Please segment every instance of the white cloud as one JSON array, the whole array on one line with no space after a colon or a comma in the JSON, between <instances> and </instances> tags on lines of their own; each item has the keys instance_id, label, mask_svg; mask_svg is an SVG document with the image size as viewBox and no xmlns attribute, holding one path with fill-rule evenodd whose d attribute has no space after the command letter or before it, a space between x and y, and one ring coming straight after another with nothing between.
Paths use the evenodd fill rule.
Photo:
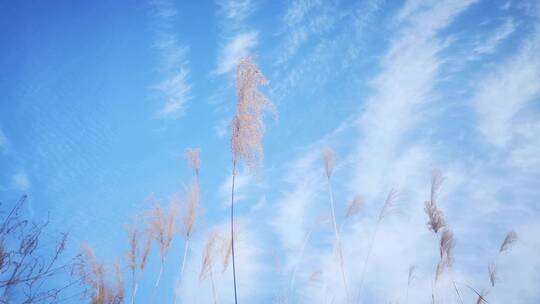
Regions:
<instances>
[{"instance_id":1,"label":"white cloud","mask_svg":"<svg viewBox=\"0 0 540 304\"><path fill-rule=\"evenodd\" d=\"M166 102L162 109L159 111L159 115L165 117L170 117L174 115L179 115L183 114L186 102L192 98L190 94L191 90L191 86L188 82L187 78L189 73L187 69L182 68L180 72L156 86L156 89L160 91L166 98Z\"/></svg>"},{"instance_id":2,"label":"white cloud","mask_svg":"<svg viewBox=\"0 0 540 304\"><path fill-rule=\"evenodd\" d=\"M245 20L255 9L255 3L250 0L217 0L217 3L220 8L219 13L223 15L227 19L237 22L241 22Z\"/></svg>"},{"instance_id":3,"label":"white cloud","mask_svg":"<svg viewBox=\"0 0 540 304\"><path fill-rule=\"evenodd\" d=\"M478 55L486 54L490 54L494 53L497 47L500 43L506 39L515 31L517 27L515 23L512 18L509 18L486 40L478 43L473 50L474 53Z\"/></svg>"},{"instance_id":4,"label":"white cloud","mask_svg":"<svg viewBox=\"0 0 540 304\"><path fill-rule=\"evenodd\" d=\"M234 70L236 66L241 58L248 55L251 49L257 45L258 35L258 31L251 31L245 32L238 34L233 38L224 46L219 55L217 65L215 72L219 75L228 73Z\"/></svg>"},{"instance_id":5,"label":"white cloud","mask_svg":"<svg viewBox=\"0 0 540 304\"><path fill-rule=\"evenodd\" d=\"M7 152L8 148L9 142L7 138L3 132L1 128L0 130L0 153L6 154L5 153Z\"/></svg>"},{"instance_id":6,"label":"white cloud","mask_svg":"<svg viewBox=\"0 0 540 304\"><path fill-rule=\"evenodd\" d=\"M189 48L179 42L175 33L171 30L173 19L177 13L176 9L172 3L168 1L155 1L153 3L157 11L156 15L157 23L154 46L158 50L160 58L160 65L158 69L163 79L154 87L160 94L160 98L165 98L165 103L157 113L159 117L166 118L174 118L180 116L185 112L186 104L189 100L193 98L191 94L192 86L189 82L189 77L188 60L185 58Z\"/></svg>"},{"instance_id":7,"label":"white cloud","mask_svg":"<svg viewBox=\"0 0 540 304\"><path fill-rule=\"evenodd\" d=\"M23 172L19 172L12 177L12 185L16 190L24 192L28 191L30 188L30 182L28 176Z\"/></svg>"},{"instance_id":8,"label":"white cloud","mask_svg":"<svg viewBox=\"0 0 540 304\"><path fill-rule=\"evenodd\" d=\"M538 55L540 51L540 32L537 31L531 38L527 40L516 55L505 62L492 73L485 76L480 82L476 93L473 99L473 104L478 117L478 129L485 140L492 145L499 147L504 147L510 143L515 136L516 126L523 122L527 115L519 113L530 103L538 100L540 89L540 59Z\"/></svg>"},{"instance_id":9,"label":"white cloud","mask_svg":"<svg viewBox=\"0 0 540 304\"><path fill-rule=\"evenodd\" d=\"M235 191L234 196L235 200L235 205L243 201L248 197L248 193L250 193L250 189L252 189L258 185L256 178L249 172L245 170L237 170L235 178ZM220 185L219 192L221 199L223 208L226 208L230 206L231 192L232 179L232 175L228 175L223 181Z\"/></svg>"}]
</instances>

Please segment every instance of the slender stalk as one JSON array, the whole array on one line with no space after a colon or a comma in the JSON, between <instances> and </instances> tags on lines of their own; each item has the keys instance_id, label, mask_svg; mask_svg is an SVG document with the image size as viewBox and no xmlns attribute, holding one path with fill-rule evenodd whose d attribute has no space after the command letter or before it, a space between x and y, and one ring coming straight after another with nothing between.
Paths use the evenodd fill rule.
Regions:
<instances>
[{"instance_id":1,"label":"slender stalk","mask_svg":"<svg viewBox=\"0 0 540 304\"><path fill-rule=\"evenodd\" d=\"M409 292L409 286L408 284L406 291L406 302L404 303L408 304Z\"/></svg>"},{"instance_id":2,"label":"slender stalk","mask_svg":"<svg viewBox=\"0 0 540 304\"><path fill-rule=\"evenodd\" d=\"M313 231L313 228L311 228L304 240L302 245L298 260L293 270L289 288L289 297L290 297L292 292L295 281L296 276L298 269L300 263L299 263L302 258L304 252L311 235Z\"/></svg>"},{"instance_id":3,"label":"slender stalk","mask_svg":"<svg viewBox=\"0 0 540 304\"><path fill-rule=\"evenodd\" d=\"M457 286L453 278L452 277L452 282L455 290L457 294L461 304L463 304L463 300L458 288L457 287Z\"/></svg>"},{"instance_id":4,"label":"slender stalk","mask_svg":"<svg viewBox=\"0 0 540 304\"><path fill-rule=\"evenodd\" d=\"M376 225L375 230L370 241L367 254L365 259L363 265L361 276L358 293L357 294L357 303L358 301L359 303L361 294L365 276L367 266L371 253L377 233L379 228L380 222L380 220L378 220Z\"/></svg>"},{"instance_id":5,"label":"slender stalk","mask_svg":"<svg viewBox=\"0 0 540 304\"><path fill-rule=\"evenodd\" d=\"M215 288L215 285L212 272L213 273L211 265L208 267L210 267L209 272L211 283L213 295L214 304L217 304L217 296Z\"/></svg>"},{"instance_id":6,"label":"slender stalk","mask_svg":"<svg viewBox=\"0 0 540 304\"><path fill-rule=\"evenodd\" d=\"M160 281L163 271L164 266L164 262L165 261L161 260L160 270L155 284L154 295L155 297L155 295L157 292L157 291Z\"/></svg>"},{"instance_id":7,"label":"slender stalk","mask_svg":"<svg viewBox=\"0 0 540 304\"><path fill-rule=\"evenodd\" d=\"M137 293L138 287L138 283L135 283L133 287L132 293L131 304L134 304L135 302L135 298Z\"/></svg>"},{"instance_id":8,"label":"slender stalk","mask_svg":"<svg viewBox=\"0 0 540 304\"><path fill-rule=\"evenodd\" d=\"M333 223L337 246L339 256L340 260L340 266L341 274L346 294L347 303L350 303L350 299L349 292L344 269L344 264L342 251L341 244L340 234L339 234L336 222L335 210L333 193L331 185L330 177L328 175L327 181L331 208L332 216Z\"/></svg>"},{"instance_id":9,"label":"slender stalk","mask_svg":"<svg viewBox=\"0 0 540 304\"><path fill-rule=\"evenodd\" d=\"M181 269L180 276L180 281L183 277L183 273L185 268L185 264L188 250L189 250L189 246L190 244L189 239L186 239L185 248L183 258Z\"/></svg>"},{"instance_id":10,"label":"slender stalk","mask_svg":"<svg viewBox=\"0 0 540 304\"><path fill-rule=\"evenodd\" d=\"M231 200L231 211L230 215L231 229L231 242L232 258L233 274L234 292L235 300L235 304L237 304L237 295L236 276L235 261L234 240L234 193L235 187L236 165L236 160L233 161L232 178Z\"/></svg>"}]
</instances>

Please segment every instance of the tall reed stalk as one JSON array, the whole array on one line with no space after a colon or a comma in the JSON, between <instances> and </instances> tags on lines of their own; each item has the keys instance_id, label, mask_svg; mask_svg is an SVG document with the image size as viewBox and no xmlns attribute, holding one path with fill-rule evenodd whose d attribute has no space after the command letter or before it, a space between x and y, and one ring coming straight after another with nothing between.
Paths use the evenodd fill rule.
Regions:
<instances>
[{"instance_id":1,"label":"tall reed stalk","mask_svg":"<svg viewBox=\"0 0 540 304\"><path fill-rule=\"evenodd\" d=\"M264 131L263 111L268 108L274 108L266 96L259 91L259 87L267 84L268 82L264 76L258 69L254 62L248 57L241 59L238 65L236 73L236 85L237 101L236 112L232 122L231 146L232 154L232 175L230 221L232 261L233 267L233 282L235 299L235 303L238 303L237 289L235 248L234 243L234 205L235 183L239 162L243 160L253 172L262 161L263 155L262 139Z\"/></svg>"},{"instance_id":2,"label":"tall reed stalk","mask_svg":"<svg viewBox=\"0 0 540 304\"><path fill-rule=\"evenodd\" d=\"M432 303L435 303L435 292L438 280L447 268L451 270L453 264L453 251L455 244L453 233L447 225L443 212L438 208L437 201L440 189L444 181L444 177L439 170L433 170L431 181L430 199L424 203L426 205L424 209L429 219L427 223L428 230L434 233L435 238L438 240L439 246L439 261L436 268L435 275L432 285ZM461 303L464 302L452 276L451 280L455 291Z\"/></svg>"},{"instance_id":3,"label":"tall reed stalk","mask_svg":"<svg viewBox=\"0 0 540 304\"><path fill-rule=\"evenodd\" d=\"M335 167L335 153L330 147L326 147L322 152L322 156L324 161L325 169L325 173L327 181L327 185L331 210L332 220L335 236L337 253L339 258L340 270L344 288L346 296L346 303L350 303L350 297L345 273L344 264L344 260L343 256L341 240L339 231L337 225L333 193L331 181L332 174Z\"/></svg>"}]
</instances>

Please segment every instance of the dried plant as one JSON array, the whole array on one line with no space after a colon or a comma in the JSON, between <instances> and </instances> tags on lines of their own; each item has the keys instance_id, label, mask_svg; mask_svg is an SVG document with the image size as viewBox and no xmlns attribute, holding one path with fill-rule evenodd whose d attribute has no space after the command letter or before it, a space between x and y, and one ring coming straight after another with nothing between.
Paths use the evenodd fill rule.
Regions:
<instances>
[{"instance_id":1,"label":"dried plant","mask_svg":"<svg viewBox=\"0 0 540 304\"><path fill-rule=\"evenodd\" d=\"M259 87L266 85L268 82L264 76L259 70L251 58L247 57L241 59L238 65L236 75L236 81L237 101L236 112L232 122L231 142L232 160L231 210L230 215L231 239L231 250L233 269L233 276L235 303L237 303L236 270L235 264L234 241L234 199L236 170L239 163L242 159L253 172L262 161L263 155L262 138L265 130L263 116L265 110L270 109L276 114L275 109L270 101L263 93L259 91Z\"/></svg>"},{"instance_id":2,"label":"dried plant","mask_svg":"<svg viewBox=\"0 0 540 304\"><path fill-rule=\"evenodd\" d=\"M185 192L186 192L185 203L186 210L183 219L183 235L187 242L191 238L193 230L194 225L197 217L197 213L200 203L200 193L199 184L198 180L195 179L186 187Z\"/></svg>"},{"instance_id":3,"label":"dried plant","mask_svg":"<svg viewBox=\"0 0 540 304\"><path fill-rule=\"evenodd\" d=\"M384 218L390 214L391 214L397 210L398 192L397 190L393 189L388 193L388 194L382 209L379 215L379 221L380 221Z\"/></svg>"},{"instance_id":4,"label":"dried plant","mask_svg":"<svg viewBox=\"0 0 540 304\"><path fill-rule=\"evenodd\" d=\"M491 263L488 266L488 271L490 283L493 288L494 288L497 277L497 272L495 264Z\"/></svg>"},{"instance_id":5,"label":"dried plant","mask_svg":"<svg viewBox=\"0 0 540 304\"><path fill-rule=\"evenodd\" d=\"M137 277L136 277L138 266L139 245L138 232L137 228L130 227L128 231L129 239L129 250L127 255L128 261L128 268L130 269L132 276L131 300L132 304L135 302L135 298L137 290Z\"/></svg>"},{"instance_id":6,"label":"dried plant","mask_svg":"<svg viewBox=\"0 0 540 304\"><path fill-rule=\"evenodd\" d=\"M124 281L123 272L121 268L120 264L118 261L114 263L115 283L115 300L119 303L123 303L124 301L125 296Z\"/></svg>"},{"instance_id":7,"label":"dried plant","mask_svg":"<svg viewBox=\"0 0 540 304\"><path fill-rule=\"evenodd\" d=\"M154 227L150 225L141 229L134 225L129 227L128 228L128 237L129 249L127 253L127 265L131 273L131 279L132 283L131 290L131 304L135 303L135 300L138 289L139 281L145 269L155 235Z\"/></svg>"},{"instance_id":8,"label":"dried plant","mask_svg":"<svg viewBox=\"0 0 540 304\"><path fill-rule=\"evenodd\" d=\"M346 210L345 217L345 219L348 219L359 213L362 208L364 207L365 203L364 199L360 196L356 195L353 199L349 204Z\"/></svg>"},{"instance_id":9,"label":"dried plant","mask_svg":"<svg viewBox=\"0 0 540 304\"><path fill-rule=\"evenodd\" d=\"M84 283L90 288L91 294L91 304L119 304L124 302L125 295L124 290L123 275L121 270L119 264L115 264L114 268L115 270L115 283L113 287L107 283L105 278L106 274L105 268L103 264L97 260L91 247L85 245L82 250L83 256L83 262L80 271L80 275Z\"/></svg>"},{"instance_id":10,"label":"dried plant","mask_svg":"<svg viewBox=\"0 0 540 304\"><path fill-rule=\"evenodd\" d=\"M515 231L511 230L506 236L500 247L499 252L502 253L507 251L510 250L511 246L517 241L518 237L517 233Z\"/></svg>"},{"instance_id":11,"label":"dried plant","mask_svg":"<svg viewBox=\"0 0 540 304\"><path fill-rule=\"evenodd\" d=\"M453 263L453 255L452 255L455 243L452 231L446 228L442 232L439 243L440 257L439 263L438 263L436 272L435 281L436 282L442 273L447 269L452 267Z\"/></svg>"},{"instance_id":12,"label":"dried plant","mask_svg":"<svg viewBox=\"0 0 540 304\"><path fill-rule=\"evenodd\" d=\"M217 304L217 297L215 287L215 283L213 277L213 266L216 254L217 254L217 246L219 239L219 234L215 232L211 232L206 242L201 264L202 264L201 269L199 276L199 279L202 280L208 277L210 278L212 289L214 304Z\"/></svg>"},{"instance_id":13,"label":"dried plant","mask_svg":"<svg viewBox=\"0 0 540 304\"><path fill-rule=\"evenodd\" d=\"M488 291L484 290L482 290L478 296L478 300L477 298L476 304L478 304L487 303L486 298L488 294Z\"/></svg>"},{"instance_id":14,"label":"dried plant","mask_svg":"<svg viewBox=\"0 0 540 304\"><path fill-rule=\"evenodd\" d=\"M48 217L45 221L39 222L24 217L23 208L28 196L24 195L14 205L0 204L0 254L0 303L30 303L34 304L49 303L55 303L71 301L80 295L74 293L79 290L81 282L78 275L73 277L74 271L79 270L81 260L77 257L73 258L66 256L65 248L67 241L67 233L61 233L57 235L49 233L48 226ZM10 205L8 210L2 209Z\"/></svg>"},{"instance_id":15,"label":"dried plant","mask_svg":"<svg viewBox=\"0 0 540 304\"><path fill-rule=\"evenodd\" d=\"M157 289L159 285L163 270L165 258L168 253L172 241L175 233L175 227L177 212L177 204L173 201L168 211L169 212L163 212L159 204L156 204L152 210L150 215L150 220L151 228L158 243L160 251L160 270L156 281L155 288Z\"/></svg>"},{"instance_id":16,"label":"dried plant","mask_svg":"<svg viewBox=\"0 0 540 304\"><path fill-rule=\"evenodd\" d=\"M235 116L232 123L232 135L231 140L233 163L237 163L243 159L249 167L253 169L257 167L263 157L262 138L265 130L263 118L264 110L269 109L275 111L271 102L264 94L259 91L259 87L267 85L268 81L249 57L241 59L238 65L236 74L237 96L237 104Z\"/></svg>"},{"instance_id":17,"label":"dried plant","mask_svg":"<svg viewBox=\"0 0 540 304\"><path fill-rule=\"evenodd\" d=\"M444 214L439 208L438 210L437 200L440 189L445 179L440 170L434 170L432 173L430 193L430 199L426 201L424 210L428 217L428 221L427 225L429 231L433 232L438 239L439 243L439 249L440 257L436 268L434 281L432 287L432 301L435 302L435 287L440 277L446 270L451 268L453 264L453 251L455 244L454 237L446 222ZM456 293L461 303L463 302L460 292L453 278L451 279Z\"/></svg>"},{"instance_id":18,"label":"dried plant","mask_svg":"<svg viewBox=\"0 0 540 304\"><path fill-rule=\"evenodd\" d=\"M200 149L198 148L186 148L184 152L184 156L188 164L195 172L197 176L199 175L200 165L201 164L200 159Z\"/></svg>"},{"instance_id":19,"label":"dried plant","mask_svg":"<svg viewBox=\"0 0 540 304\"><path fill-rule=\"evenodd\" d=\"M438 208L435 202L433 201L426 201L424 210L428 216L429 220L427 224L429 230L435 233L438 233L440 229L446 226L446 222L444 216L444 214Z\"/></svg>"},{"instance_id":20,"label":"dried plant","mask_svg":"<svg viewBox=\"0 0 540 304\"><path fill-rule=\"evenodd\" d=\"M199 160L200 149L196 148L189 148L191 149L186 149L185 156L189 166L195 171L195 176L190 183L185 189L185 211L183 219L183 236L185 240L184 253L181 267L180 278L183 277L184 270L194 226L197 217L197 213L200 205L200 184L199 180L200 158Z\"/></svg>"},{"instance_id":21,"label":"dried plant","mask_svg":"<svg viewBox=\"0 0 540 304\"><path fill-rule=\"evenodd\" d=\"M508 252L517 241L518 240L518 236L516 232L512 230L510 230L505 237L499 248L495 262L488 264L488 268L489 286L483 290L481 294L478 295L477 303L487 303L486 299L487 295L492 288L494 288L495 284L497 280L497 267L498 261L500 257L503 253Z\"/></svg>"},{"instance_id":22,"label":"dried plant","mask_svg":"<svg viewBox=\"0 0 540 304\"><path fill-rule=\"evenodd\" d=\"M440 231L439 230L446 226L446 223L444 215L438 208L437 204L437 200L438 194L444 180L442 173L438 170L434 170L432 174L431 189L430 196L430 200L425 202L425 206L424 210L428 216L428 229L436 234Z\"/></svg>"},{"instance_id":23,"label":"dried plant","mask_svg":"<svg viewBox=\"0 0 540 304\"><path fill-rule=\"evenodd\" d=\"M327 177L327 178L331 178L333 171L335 167L335 153L333 149L329 147L325 147L322 152L322 156L324 161L325 169L325 173Z\"/></svg>"},{"instance_id":24,"label":"dried plant","mask_svg":"<svg viewBox=\"0 0 540 304\"><path fill-rule=\"evenodd\" d=\"M332 148L326 147L322 152L322 156L324 163L328 189L330 206L331 208L332 221L334 229L336 245L336 249L338 254L341 273L342 280L346 295L346 300L348 304L350 302L350 298L347 281L346 279L344 261L341 240L339 230L337 226L336 219L334 201L333 193L332 189L331 178L335 165L335 153Z\"/></svg>"},{"instance_id":25,"label":"dried plant","mask_svg":"<svg viewBox=\"0 0 540 304\"><path fill-rule=\"evenodd\" d=\"M414 278L414 273L416 269L416 266L414 265L410 265L408 271L407 289L406 292L406 303L408 303L409 294L409 290L411 285Z\"/></svg>"}]
</instances>

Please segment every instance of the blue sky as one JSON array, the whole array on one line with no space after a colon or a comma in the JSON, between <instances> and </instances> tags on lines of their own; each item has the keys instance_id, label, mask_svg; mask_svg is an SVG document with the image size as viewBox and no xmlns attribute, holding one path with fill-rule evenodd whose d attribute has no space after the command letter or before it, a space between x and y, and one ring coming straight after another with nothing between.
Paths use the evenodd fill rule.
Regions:
<instances>
[{"instance_id":1,"label":"blue sky","mask_svg":"<svg viewBox=\"0 0 540 304\"><path fill-rule=\"evenodd\" d=\"M332 181L339 215L353 196L362 194L367 205L355 219L345 223L340 215L348 284L355 293L379 211L390 188L399 189L399 212L382 222L369 260L361 299L368 303L405 302L408 265L417 266L409 298L413 303L429 303L434 268L438 258L437 242L427 229L423 202L428 199L431 171L438 167L446 177L439 202L456 237L455 262L451 277L460 282L466 302L477 300L464 283L482 289L488 285L487 264L495 259L500 242L511 228L521 237L514 249L498 258L499 280L489 295L490 303L540 303L540 218L540 119L540 3L536 1L455 0L451 1L260 1L254 0L164 1L79 1L1 2L0 7L0 195L2 202L15 201L23 192L31 196L25 212L39 222L50 212L53 230L70 232L71 252L75 252L86 242L94 247L98 258L108 262L124 258L128 243L125 225L133 223L137 215L151 207L149 197L168 202L192 177L183 157L184 148L200 146L202 206L183 279L178 276L184 244L180 236L174 239L157 302L204 303L211 302L210 282L198 280L203 244L210 231L227 229L231 163L229 124L235 111L235 67L240 58L250 54L270 82L264 90L279 112L277 120L268 115L264 165L255 177L242 167L238 175L239 291L241 302L270 303L283 295L299 303L343 303L345 296L332 247L332 228L317 220L330 213L321 152L326 145L336 150L337 168ZM140 301L148 301L159 268L157 250L141 284ZM232 303L230 269L215 276L220 303ZM447 280L437 287L443 302L456 301ZM289 291L291 275L296 269L295 290ZM321 279L312 279L313 273L322 273ZM303 246L311 230L314 236Z\"/></svg>"}]
</instances>

